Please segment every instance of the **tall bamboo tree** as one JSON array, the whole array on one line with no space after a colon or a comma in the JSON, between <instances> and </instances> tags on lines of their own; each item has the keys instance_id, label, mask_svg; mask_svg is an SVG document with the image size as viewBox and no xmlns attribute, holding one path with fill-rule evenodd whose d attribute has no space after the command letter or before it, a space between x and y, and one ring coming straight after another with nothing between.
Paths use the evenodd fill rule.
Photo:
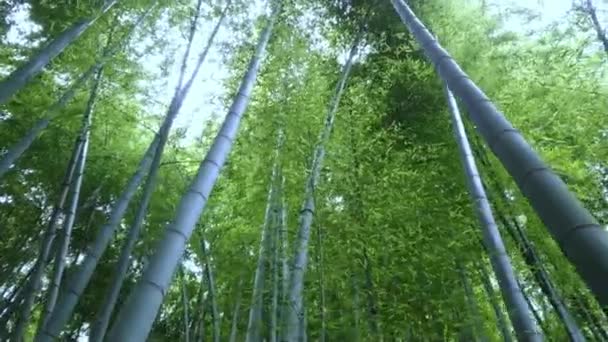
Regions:
<instances>
[{"instance_id":1,"label":"tall bamboo tree","mask_svg":"<svg viewBox=\"0 0 608 342\"><path fill-rule=\"evenodd\" d=\"M378 316L378 310L379 310L376 298L374 287L374 283L372 277L372 267L370 258L368 256L366 247L363 250L363 259L365 286L365 290L367 297L367 311L369 319L369 324L370 330L373 336L378 339L382 339L382 333L380 327Z\"/></svg>"},{"instance_id":2,"label":"tall bamboo tree","mask_svg":"<svg viewBox=\"0 0 608 342\"><path fill-rule=\"evenodd\" d=\"M507 253L493 216L490 204L487 198L463 125L457 103L450 90L446 85L445 90L455 138L457 142L469 192L471 199L474 203L476 213L482 229L484 244L488 250L489 255L494 272L498 280L501 292L517 335L519 340L534 341L542 341L542 336L530 314L530 309L526 303L518 284L510 259Z\"/></svg>"},{"instance_id":3,"label":"tall bamboo tree","mask_svg":"<svg viewBox=\"0 0 608 342\"><path fill-rule=\"evenodd\" d=\"M219 310L218 305L218 301L217 294L211 261L210 251L206 248L204 240L201 244L201 249L203 258L203 262L205 263L204 273L208 286L208 297L211 308L212 323L213 331L213 342L219 342L221 338L221 319Z\"/></svg>"},{"instance_id":4,"label":"tall bamboo tree","mask_svg":"<svg viewBox=\"0 0 608 342\"><path fill-rule=\"evenodd\" d=\"M325 283L325 274L323 247L323 236L321 226L322 225L318 224L316 233L317 237L317 251L316 258L317 268L319 273L319 277L318 281L319 285L319 294L320 298L319 307L319 312L321 323L319 342L325 342L326 338L326 306Z\"/></svg>"},{"instance_id":5,"label":"tall bamboo tree","mask_svg":"<svg viewBox=\"0 0 608 342\"><path fill-rule=\"evenodd\" d=\"M62 181L60 194L51 214L45 231L41 238L39 254L33 267L33 272L26 285L23 301L21 305L20 315L17 319L16 326L13 333L12 339L16 341L20 341L30 320L30 314L36 297L40 289L42 279L51 251L51 247L56 235L58 221L64 210L65 203L68 198L70 186L73 182L73 178L76 170L77 163L81 155L82 147L82 143L76 143L69 161L67 165L67 169ZM77 141L82 137L84 132L80 132Z\"/></svg>"},{"instance_id":6,"label":"tall bamboo tree","mask_svg":"<svg viewBox=\"0 0 608 342\"><path fill-rule=\"evenodd\" d=\"M351 47L348 58L344 66L334 95L329 105L325 123L313 155L311 170L306 181L304 200L300 214L300 222L297 239L294 243L295 253L291 270L288 297L289 309L284 318L286 331L283 338L288 341L294 341L298 339L298 328L302 323L304 316L303 308L304 274L308 260L308 246L315 205L314 194L320 175L325 153L325 146L329 139L341 97L346 85L361 38L363 32L360 32Z\"/></svg>"},{"instance_id":7,"label":"tall bamboo tree","mask_svg":"<svg viewBox=\"0 0 608 342\"><path fill-rule=\"evenodd\" d=\"M497 321L497 325L502 335L504 342L512 342L511 334L507 319L503 312L497 299L491 282L490 277L485 265L480 261L477 268L479 269L480 273L482 284L490 302L493 310L495 314Z\"/></svg>"},{"instance_id":8,"label":"tall bamboo tree","mask_svg":"<svg viewBox=\"0 0 608 342\"><path fill-rule=\"evenodd\" d=\"M112 238L115 231L126 211L129 203L143 179L150 166L159 139L157 134L140 162L134 174L130 179L121 195L113 205L109 215L108 222L101 227L93 244L89 249L85 257L73 276L68 280L58 300L58 304L42 331L37 332L36 341L46 341L51 340L57 336L67 320L68 320L79 298L86 286L95 269L97 263Z\"/></svg>"},{"instance_id":9,"label":"tall bamboo tree","mask_svg":"<svg viewBox=\"0 0 608 342\"><path fill-rule=\"evenodd\" d=\"M205 338L205 318L207 311L207 298L205 295L205 286L207 277L205 275L205 269L207 265L203 263L203 274L200 281L199 286L199 295L197 301L195 313L196 320L194 318L192 323L195 325L194 333L194 337L197 342L202 342Z\"/></svg>"},{"instance_id":10,"label":"tall bamboo tree","mask_svg":"<svg viewBox=\"0 0 608 342\"><path fill-rule=\"evenodd\" d=\"M88 79L94 75L110 60L127 45L134 31L144 20L148 16L158 0L154 0L144 13L140 15L136 21L116 44L111 45L111 39L108 40L108 44L96 62L92 65L73 82L68 87L57 101L52 104L42 115L42 119L38 120L26 133L21 139L9 147L6 152L0 159L0 180L9 171L11 167L23 154L32 144L39 135L43 131L49 126L54 119L62 113L62 109L73 99L77 91Z\"/></svg>"},{"instance_id":11,"label":"tall bamboo tree","mask_svg":"<svg viewBox=\"0 0 608 342\"><path fill-rule=\"evenodd\" d=\"M568 334L571 341L584 341L585 339L576 322L563 302L538 256L534 247L525 234L522 228L514 219L508 219L499 213L499 220L516 243L521 254L525 262L529 268L541 290L545 295L554 309L563 324L565 329Z\"/></svg>"},{"instance_id":12,"label":"tall bamboo tree","mask_svg":"<svg viewBox=\"0 0 608 342\"><path fill-rule=\"evenodd\" d=\"M79 136L74 148L80 150L80 154L78 158L75 177L71 185L70 202L65 215L62 229L59 237L54 264L52 279L49 288L42 318L40 322L40 327L44 326L48 320L55 306L61 285L70 243L72 231L76 217L76 213L80 197L80 191L82 183L84 177L85 167L88 151L90 133L94 108L98 95L100 84L102 80L103 68L99 68L92 87L83 118L83 135ZM76 146L81 145L81 147Z\"/></svg>"},{"instance_id":13,"label":"tall bamboo tree","mask_svg":"<svg viewBox=\"0 0 608 342\"><path fill-rule=\"evenodd\" d=\"M233 311L231 319L231 327L229 339L229 342L236 342L238 331L238 325L240 309L242 296L242 277L241 275L237 288L237 292Z\"/></svg>"},{"instance_id":14,"label":"tall bamboo tree","mask_svg":"<svg viewBox=\"0 0 608 342\"><path fill-rule=\"evenodd\" d=\"M182 85L184 79L186 64L196 27L202 4L199 0L189 32L188 44L180 69L180 78L166 116L157 136L149 148L154 150L148 168L148 175L144 189L144 193L134 225L130 231L128 240L121 255L119 272L117 273L113 287L108 295L109 301L105 307L99 323L99 335L105 332L109 318L128 267L129 256L137 238L147 211L147 206L153 191L157 172L159 167L163 149L171 126L199 70L207 55L230 5L230 1L225 7L204 49L199 56L192 74L186 83ZM91 277L100 256L106 248L119 221L117 220L103 227L95 241L93 247L83 261L79 270L64 292L63 302L60 310L50 323L48 334L57 334L69 318L80 296ZM121 212L116 214L122 217L133 194L129 189L127 198L124 207L120 207ZM141 182L140 174L136 173L137 183ZM145 176L142 171L141 177ZM145 155L146 164L148 162Z\"/></svg>"},{"instance_id":15,"label":"tall bamboo tree","mask_svg":"<svg viewBox=\"0 0 608 342\"><path fill-rule=\"evenodd\" d=\"M597 340L602 341L608 341L608 332L606 329L605 319L603 319L590 309L588 301L583 296L577 295L573 301L576 309L581 311L581 315L586 321L591 328L592 331Z\"/></svg>"},{"instance_id":16,"label":"tall bamboo tree","mask_svg":"<svg viewBox=\"0 0 608 342\"><path fill-rule=\"evenodd\" d=\"M476 341L488 341L487 337L483 329L483 325L481 319L481 315L476 297L466 270L461 262L457 260L456 268L460 276L462 283L467 304L467 307L472 317L473 325L474 328L473 331Z\"/></svg>"},{"instance_id":17,"label":"tall bamboo tree","mask_svg":"<svg viewBox=\"0 0 608 342\"><path fill-rule=\"evenodd\" d=\"M29 80L41 72L51 60L61 53L64 49L74 42L79 36L95 23L95 21L119 1L117 0L105 0L103 5L98 13L89 18L81 19L69 27L55 38L35 55L30 58L28 62L14 71L4 80L0 84L0 104L4 103L9 99L17 92L26 85Z\"/></svg>"},{"instance_id":18,"label":"tall bamboo tree","mask_svg":"<svg viewBox=\"0 0 608 342\"><path fill-rule=\"evenodd\" d=\"M482 164L485 166L489 176L489 181L485 184L493 193L497 194L496 199L493 204L499 221L513 240L535 280L562 322L567 333L572 341L584 341L585 339L579 327L561 298L551 280L535 248L532 243L528 238L523 228L517 221L511 207L513 203L509 203L506 190L499 180L498 176L494 171L482 145L474 139L472 145L473 154L478 157Z\"/></svg>"},{"instance_id":19,"label":"tall bamboo tree","mask_svg":"<svg viewBox=\"0 0 608 342\"><path fill-rule=\"evenodd\" d=\"M451 90L462 100L475 124L477 129L517 184L564 253L590 288L602 306L608 306L608 234L590 213L568 189L564 182L550 169L484 93L462 70L449 54L445 51L403 0L390 0L404 23L410 30Z\"/></svg>"},{"instance_id":20,"label":"tall bamboo tree","mask_svg":"<svg viewBox=\"0 0 608 342\"><path fill-rule=\"evenodd\" d=\"M518 278L518 285L521 290L522 295L524 298L537 324L542 330L545 334L548 334L548 328L543 316L540 314L538 309L534 305L530 296L525 289L524 285L522 285L521 280L520 282Z\"/></svg>"},{"instance_id":21,"label":"tall bamboo tree","mask_svg":"<svg viewBox=\"0 0 608 342\"><path fill-rule=\"evenodd\" d=\"M280 6L276 6L262 34L243 80L226 118L205 158L202 162L190 188L182 198L178 207L174 222L167 227L166 232L141 279L123 306L110 333L111 339L135 341L143 341L148 335L164 297L165 291L170 283L178 261L184 251L187 242L205 205L221 169L227 158L236 135L240 120L245 111L256 78L263 53L269 40L276 17L278 15Z\"/></svg>"},{"instance_id":22,"label":"tall bamboo tree","mask_svg":"<svg viewBox=\"0 0 608 342\"><path fill-rule=\"evenodd\" d=\"M280 200L280 214L279 219L280 225L278 234L278 238L280 241L280 259L281 271L280 275L281 281L280 297L279 322L278 321L279 326L278 341L284 341L283 337L286 332L286 322L285 318L289 310L288 294L290 275L288 255L289 244L288 239L287 208L285 197L286 190L285 187L285 179L284 175L281 175Z\"/></svg>"},{"instance_id":23,"label":"tall bamboo tree","mask_svg":"<svg viewBox=\"0 0 608 342\"><path fill-rule=\"evenodd\" d=\"M272 245L272 229L276 226L277 214L276 195L277 197L277 181L278 177L280 152L283 138L281 131L279 131L275 151L274 162L268 187L268 191L267 200L261 234L257 265L254 277L254 281L252 295L252 303L250 308L248 324L246 337L246 341L251 342L261 341L262 337L261 334L262 330L263 296L264 292L266 265L268 260L268 254Z\"/></svg>"},{"instance_id":24,"label":"tall bamboo tree","mask_svg":"<svg viewBox=\"0 0 608 342\"><path fill-rule=\"evenodd\" d=\"M101 341L105 334L123 282L127 275L131 255L140 234L156 184L156 180L161 163L162 156L167 139L174 120L178 114L196 76L210 49L229 8L230 2L225 7L205 47L199 56L193 72L188 81L184 84L187 62L201 12L202 1L198 1L190 26L186 49L181 62L179 78L174 94L166 114L165 119L159 132L159 140L143 190L143 194L133 224L130 229L117 264L117 271L107 294L100 314L92 329L91 336L92 341Z\"/></svg>"},{"instance_id":25,"label":"tall bamboo tree","mask_svg":"<svg viewBox=\"0 0 608 342\"><path fill-rule=\"evenodd\" d=\"M265 273L268 251L270 250L271 236L271 230L275 216L273 211L275 192L276 164L272 172L271 180L269 187L267 203L262 228L258 258L256 270L254 276L254 281L252 295L252 301L249 312L248 326L247 328L246 341L252 342L261 340L261 336L263 321L262 322L264 283L265 285Z\"/></svg>"},{"instance_id":26,"label":"tall bamboo tree","mask_svg":"<svg viewBox=\"0 0 608 342\"><path fill-rule=\"evenodd\" d=\"M180 267L180 273L181 277L180 278L181 292L183 311L183 323L184 327L183 340L185 342L189 342L190 340L189 323L190 319L189 312L189 299L187 291L187 283L186 274L182 263Z\"/></svg>"},{"instance_id":27,"label":"tall bamboo tree","mask_svg":"<svg viewBox=\"0 0 608 342\"><path fill-rule=\"evenodd\" d=\"M272 233L272 246L271 250L272 252L271 267L272 271L271 278L272 282L271 295L270 322L270 342L276 342L278 337L278 324L279 302L279 284L280 280L279 265L279 235L280 225L279 216L280 206L276 204L277 208L275 215L275 224ZM278 200L274 201L278 203Z\"/></svg>"},{"instance_id":28,"label":"tall bamboo tree","mask_svg":"<svg viewBox=\"0 0 608 342\"><path fill-rule=\"evenodd\" d=\"M598 14L597 8L594 4L592 0L582 0L583 3L579 7L582 12L589 16L590 21L593 28L596 34L597 38L601 43L605 53L608 54L608 36L605 29L600 21Z\"/></svg>"}]
</instances>

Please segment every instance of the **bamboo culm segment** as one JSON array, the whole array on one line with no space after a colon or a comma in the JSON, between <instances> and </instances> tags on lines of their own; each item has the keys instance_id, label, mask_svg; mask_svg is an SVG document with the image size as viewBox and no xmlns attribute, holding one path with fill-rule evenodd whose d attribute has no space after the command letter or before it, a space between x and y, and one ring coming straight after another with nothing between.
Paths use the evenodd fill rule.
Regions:
<instances>
[{"instance_id":1,"label":"bamboo culm segment","mask_svg":"<svg viewBox=\"0 0 608 342\"><path fill-rule=\"evenodd\" d=\"M90 27L94 24L97 19L117 3L117 0L106 1L99 14L91 18L83 19L75 23L60 34L34 56L25 64L10 74L4 81L0 82L0 104L3 104L27 84L32 78L40 73L50 62L53 59L61 53Z\"/></svg>"},{"instance_id":2,"label":"bamboo culm segment","mask_svg":"<svg viewBox=\"0 0 608 342\"><path fill-rule=\"evenodd\" d=\"M162 154L162 146L167 137L163 139L163 135L168 133L173 119L181 107L184 99L209 50L210 45L219 27L216 26L210 38L207 46L199 56L195 69L192 75L182 89L176 89L176 93L168 110L168 115L159 132L151 143L138 168L130 180L122 194L114 206L107 224L102 227L93 244L72 280L67 285L62 297L60 297L61 303L58 313L53 315L47 331L47 336L57 336L68 321L80 297L87 285L101 256L109 244L120 221L124 215L133 196L146 174L152 173L154 165L160 164L160 154ZM154 179L149 174L147 183L154 184ZM141 21L150 9L137 21ZM96 334L100 331L95 329ZM227 13L225 9L223 16ZM96 329L101 327L95 325ZM220 20L218 25L222 25Z\"/></svg>"},{"instance_id":3,"label":"bamboo culm segment","mask_svg":"<svg viewBox=\"0 0 608 342\"><path fill-rule=\"evenodd\" d=\"M512 340L507 318L504 314L502 309L496 296L487 270L485 265L480 262L477 267L480 271L480 275L483 287L487 295L496 317L497 321L497 325L502 335L504 342L512 342Z\"/></svg>"},{"instance_id":4,"label":"bamboo culm segment","mask_svg":"<svg viewBox=\"0 0 608 342\"><path fill-rule=\"evenodd\" d=\"M53 312L49 321L45 328L44 334L38 334L35 340L37 342L54 340L70 317L79 299L93 274L94 270L102 255L114 235L115 231L127 210L129 204L137 189L141 183L150 166L154 152L158 143L158 136L157 134L140 162L136 171L127 184L121 195L114 204L110 212L108 220L100 229L93 243L89 248L83 260L79 265L74 275L69 278L65 286L58 299L58 304Z\"/></svg>"},{"instance_id":5,"label":"bamboo culm segment","mask_svg":"<svg viewBox=\"0 0 608 342\"><path fill-rule=\"evenodd\" d=\"M481 180L461 118L457 103L450 90L446 85L445 90L449 111L451 116L454 133L458 146L460 157L464 171L470 196L483 233L483 241L488 251L490 260L500 288L503 299L507 308L518 339L522 341L543 341L542 336L531 315L530 310L520 289L509 257L506 251L501 235L495 222L491 207Z\"/></svg>"},{"instance_id":6,"label":"bamboo culm segment","mask_svg":"<svg viewBox=\"0 0 608 342\"><path fill-rule=\"evenodd\" d=\"M184 251L188 240L204 208L221 169L227 158L237 133L240 120L246 109L257 75L262 56L265 50L279 9L275 10L262 34L243 80L233 103L216 137L205 158L202 162L196 176L187 192L180 201L174 221L169 225L141 279L130 294L118 315L115 324L112 328L109 336L110 340L144 341L148 335L172 278L176 267Z\"/></svg>"},{"instance_id":7,"label":"bamboo culm segment","mask_svg":"<svg viewBox=\"0 0 608 342\"><path fill-rule=\"evenodd\" d=\"M282 133L280 130L277 135L277 142L274 155L274 163L272 170L268 188L267 200L262 227L259 251L257 265L254 276L254 281L252 295L252 301L249 313L246 338L246 342L253 342L261 340L262 336L263 322L263 299L265 280L266 266L268 258L268 254L271 247L272 235L271 231L277 220L276 204L277 198L277 181L279 169L279 159L282 142Z\"/></svg>"},{"instance_id":8,"label":"bamboo culm segment","mask_svg":"<svg viewBox=\"0 0 608 342\"><path fill-rule=\"evenodd\" d=\"M608 306L608 234L591 214L569 190L563 181L550 169L484 93L469 77L440 45L403 0L391 0L398 14L424 50L427 56L434 64L440 76L463 102L478 131L512 177L521 191L528 199L532 206L564 253L590 288L603 307Z\"/></svg>"},{"instance_id":9,"label":"bamboo culm segment","mask_svg":"<svg viewBox=\"0 0 608 342\"><path fill-rule=\"evenodd\" d=\"M329 139L341 97L345 87L361 37L360 33L351 47L348 59L342 70L334 95L329 105L324 127L314 152L311 170L306 181L304 202L300 214L300 224L296 241L294 242L295 250L287 300L289 309L284 318L285 334L281 336L281 340L296 341L299 337L299 328L302 324L304 317L303 305L304 277L308 259L308 247L315 206L314 201L314 192L319 179L325 153L325 145Z\"/></svg>"},{"instance_id":10,"label":"bamboo culm segment","mask_svg":"<svg viewBox=\"0 0 608 342\"><path fill-rule=\"evenodd\" d=\"M116 272L102 309L91 331L91 342L102 341L106 333L114 307L130 265L129 261L134 247L140 235L144 220L148 212L148 207L154 191L165 145L174 120L178 114L197 74L202 64L225 17L229 4L225 8L212 33L205 47L197 60L194 71L185 85L183 84L186 72L187 62L194 36L196 32L196 26L200 16L202 1L198 1L190 29L186 50L182 59L179 77L179 81L168 109L163 124L159 133L159 142L152 160L149 173L143 188L143 193L135 219L129 231L127 239L121 251L120 257L116 267Z\"/></svg>"},{"instance_id":11,"label":"bamboo culm segment","mask_svg":"<svg viewBox=\"0 0 608 342\"><path fill-rule=\"evenodd\" d=\"M142 14L125 34L118 44L111 47L107 46L100 58L74 81L63 93L60 98L44 111L41 118L29 129L23 137L9 148L0 160L0 180L9 171L11 167L23 154L32 144L40 134L43 131L50 125L51 121L61 114L63 109L74 97L77 91L89 78L95 74L117 53L127 44L135 28L139 26L151 11L157 1L155 0L149 8Z\"/></svg>"}]
</instances>

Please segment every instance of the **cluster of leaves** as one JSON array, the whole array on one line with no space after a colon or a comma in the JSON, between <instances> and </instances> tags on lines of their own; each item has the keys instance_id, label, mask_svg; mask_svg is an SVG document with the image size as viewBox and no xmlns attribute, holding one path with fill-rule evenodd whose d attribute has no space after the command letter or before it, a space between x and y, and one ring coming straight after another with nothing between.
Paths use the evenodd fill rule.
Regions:
<instances>
[{"instance_id":1,"label":"cluster of leaves","mask_svg":"<svg viewBox=\"0 0 608 342\"><path fill-rule=\"evenodd\" d=\"M228 340L237 297L248 303L251 294L261 228L279 127L286 134L280 157L288 215L289 242L295 241L299 213L314 148L340 69L337 57L363 28L365 46L357 59L338 112L320 182L314 194L317 202L305 294L308 337L318 339L322 334L330 340L384 339L466 340L476 320L475 335L497 340L501 337L489 296L484 289L478 265L488 265L487 256L479 241L481 234L467 193L439 79L386 0L373 6L364 1L310 1L295 4L287 2L270 44L245 118L229 159L184 256L184 277L176 277L152 333L151 340L177 340L184 337L184 325L193 330L201 319L210 327L208 284L203 280L203 267L211 267L215 274L216 299L221 313L222 340ZM606 107L605 56L589 51L587 39L580 39L573 23L540 32L532 38L505 31L498 20L460 2L412 1L412 5L445 46L600 220L606 222L606 148L604 111ZM148 111L154 76L140 64L141 45L121 52L106 66L106 76L95 111L90 154L69 260L74 265L107 217L108 210L136 166L152 136L157 115ZM7 293L16 288L36 259L39 240L60 187L88 92L83 88L0 184L0 269L1 289ZM107 40L128 29L130 20L150 4L143 1L125 1L102 19L5 106L0 124L2 147L9 147L45 112L71 81L93 64ZM185 142L175 137L167 148L142 237L136 248L132 270L123 288L123 296L130 291L141 272L218 128L216 117L207 122L200 140ZM494 158L486 154L482 144L475 143L478 154L487 156L482 168L484 177L503 185L503 189L490 188L491 198L522 222L560 293L586 334L591 334L590 322L578 306L582 300L594 314L601 314L582 283L525 200ZM67 330L72 338L85 334L100 307L134 212L130 211L105 255ZM554 340L565 338L563 327L535 282L516 245L501 226L513 264L535 309L540 312L545 333ZM92 7L29 1L31 19L42 28L31 41L51 38L71 23L92 13ZM137 32L138 39L150 38L155 44L142 50L162 51L168 38L157 32L159 17L186 28L191 9L189 1L161 2ZM231 75L225 85L225 103L228 107L252 52L253 38L229 50ZM35 48L2 46L0 65L10 69L22 62L4 51L17 51L16 56L29 56ZM246 26L246 3L237 3L230 28L238 32ZM241 338L247 330L247 305L241 305L237 326ZM186 293L191 322L184 322L183 289ZM206 263L200 245L208 246L212 262ZM10 12L17 3L0 4L0 13ZM315 19L299 20L308 13L319 14ZM0 23L0 35L13 23ZM212 330L206 327L201 336L212 337ZM321 48L316 39L320 32L325 38ZM473 291L466 293L463 274Z\"/></svg>"}]
</instances>

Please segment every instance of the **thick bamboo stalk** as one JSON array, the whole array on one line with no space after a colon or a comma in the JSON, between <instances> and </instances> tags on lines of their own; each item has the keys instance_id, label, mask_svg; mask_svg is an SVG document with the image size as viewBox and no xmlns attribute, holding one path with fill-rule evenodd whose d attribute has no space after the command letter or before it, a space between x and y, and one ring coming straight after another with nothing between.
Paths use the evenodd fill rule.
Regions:
<instances>
[{"instance_id":1,"label":"thick bamboo stalk","mask_svg":"<svg viewBox=\"0 0 608 342\"><path fill-rule=\"evenodd\" d=\"M196 306L197 319L193 321L193 324L196 324L195 331L195 338L197 342L203 342L205 338L205 318L207 311L207 298L205 295L205 287L206 279L205 272L206 264L203 264L203 274L201 278L199 289L199 295L198 302Z\"/></svg>"},{"instance_id":2,"label":"thick bamboo stalk","mask_svg":"<svg viewBox=\"0 0 608 342\"><path fill-rule=\"evenodd\" d=\"M492 150L515 181L521 191L528 199L532 206L564 253L590 288L602 306L608 306L608 233L568 189L564 182L543 162L539 156L483 92L469 77L440 45L403 0L391 0L398 14L422 47L430 60L434 63L439 74L447 83L451 90L462 100L478 130Z\"/></svg>"},{"instance_id":3,"label":"thick bamboo stalk","mask_svg":"<svg viewBox=\"0 0 608 342\"><path fill-rule=\"evenodd\" d=\"M137 216L119 260L119 269L112 287L107 296L108 301L104 307L102 315L94 328L95 338L104 335L123 280L129 265L128 261L133 247L139 235L154 188L163 150L172 124L179 111L196 75L205 59L230 5L228 1L208 41L206 47L200 54L193 72L188 81L182 86L178 85L164 121L157 137L150 146L154 151L144 172L140 168L134 177L138 176L138 183L133 190L134 192L146 170L148 174L144 188L144 194L138 210ZM73 310L76 303L91 277L100 256L89 254L83 263L88 262L87 267L82 267L77 281L72 284L74 288L66 292L64 308L55 321L52 334L56 334L67 321ZM115 226L102 229L94 249L104 251L112 237ZM188 39L188 47L186 53L189 53L196 27L196 21L200 16L201 1L199 1ZM183 56L181 72L185 72L187 56ZM128 200L124 205L128 204L133 195L129 189ZM180 74L180 79L183 83L184 75ZM147 164L148 160L146 155L143 160ZM129 186L134 184L129 182Z\"/></svg>"},{"instance_id":4,"label":"thick bamboo stalk","mask_svg":"<svg viewBox=\"0 0 608 342\"><path fill-rule=\"evenodd\" d=\"M38 120L26 133L21 139L9 147L0 160L0 179L9 171L11 167L23 154L31 145L44 129L46 129L57 116L62 113L62 109L73 99L77 91L89 78L95 74L117 53L127 44L135 28L139 26L151 11L157 0L154 0L151 5L136 21L116 45L110 47L110 41L104 50L101 57L72 83L63 93L59 99L54 103L41 115L42 119Z\"/></svg>"},{"instance_id":5,"label":"thick bamboo stalk","mask_svg":"<svg viewBox=\"0 0 608 342\"><path fill-rule=\"evenodd\" d=\"M163 152L173 123L179 112L191 86L204 60L225 17L229 4L225 8L196 64L194 71L185 85L183 84L188 60L198 21L200 17L202 2L199 0L193 18L190 29L185 52L181 63L179 81L168 109L162 126L159 132L159 140L144 187L144 191L137 212L136 217L129 231L128 237L121 251L121 255L117 263L116 272L102 309L91 331L91 342L101 341L104 337L121 288L128 271L130 257L141 232L144 220L148 212L148 207L155 189Z\"/></svg>"},{"instance_id":6,"label":"thick bamboo stalk","mask_svg":"<svg viewBox=\"0 0 608 342\"><path fill-rule=\"evenodd\" d=\"M498 220L506 230L518 247L519 251L534 277L535 280L562 322L569 336L572 341L584 341L585 339L579 327L558 293L542 263L540 258L531 242L528 238L524 230L514 218L504 187L500 184L497 174L494 172L482 146L474 139L472 149L475 156L477 156L483 165L488 166L487 170L489 180L487 183L490 193L496 194L497 201L494 202L494 207L496 211ZM505 213L502 209L506 209Z\"/></svg>"},{"instance_id":7,"label":"thick bamboo stalk","mask_svg":"<svg viewBox=\"0 0 608 342\"><path fill-rule=\"evenodd\" d=\"M60 194L50 216L50 218L40 243L40 249L35 263L32 269L33 273L27 284L25 291L24 299L16 325L11 338L16 341L20 341L30 320L30 316L33 304L37 295L40 290L42 279L51 251L52 244L56 236L58 219L64 210L65 203L68 197L70 186L73 182L73 178L76 168L78 159L81 154L83 144L76 144L68 163L67 169L62 182Z\"/></svg>"},{"instance_id":8,"label":"thick bamboo stalk","mask_svg":"<svg viewBox=\"0 0 608 342\"><path fill-rule=\"evenodd\" d=\"M287 209L285 198L286 191L285 188L285 179L283 175L281 175L280 202L281 204L279 222L280 220L279 237L280 243L281 285L280 291L281 295L280 299L279 326L278 341L284 341L283 337L286 333L286 322L285 318L289 310L288 295L290 273L289 269L288 252L289 245L288 238Z\"/></svg>"},{"instance_id":9,"label":"thick bamboo stalk","mask_svg":"<svg viewBox=\"0 0 608 342\"><path fill-rule=\"evenodd\" d=\"M254 85L263 53L269 40L278 10L275 10L267 26L262 33L254 54L230 110L211 147L206 157L201 164L196 176L187 192L182 198L178 207L175 219L167 228L142 278L135 287L124 304L110 333L110 339L121 341L144 341L148 335L164 297L166 290L169 286L176 266L183 253L198 219L203 211L214 185L227 158L237 133L240 120L246 109L252 89Z\"/></svg>"},{"instance_id":10,"label":"thick bamboo stalk","mask_svg":"<svg viewBox=\"0 0 608 342\"><path fill-rule=\"evenodd\" d=\"M38 333L35 341L51 341L55 339L69 318L77 302L89 281L101 256L107 247L113 236L128 207L129 203L143 179L150 166L154 152L158 143L158 135L156 135L133 175L125 187L122 194L113 205L109 215L108 221L101 227L93 243L89 248L86 255L73 276L68 281L58 300L59 304L52 314L50 319L44 330Z\"/></svg>"},{"instance_id":11,"label":"thick bamboo stalk","mask_svg":"<svg viewBox=\"0 0 608 342\"><path fill-rule=\"evenodd\" d=\"M320 334L319 338L319 342L325 342L326 338L326 310L325 287L324 266L323 244L323 240L321 226L319 223L317 226L317 257L316 259L319 276L318 282L319 284L319 296L320 298L319 313L321 324Z\"/></svg>"},{"instance_id":12,"label":"thick bamboo stalk","mask_svg":"<svg viewBox=\"0 0 608 342\"><path fill-rule=\"evenodd\" d=\"M92 87L83 118L81 133L76 141L74 149L79 149L80 153L75 172L75 177L71 185L70 204L67 209L64 220L56 253L54 264L53 274L49 288L40 327L42 328L49 320L56 303L59 292L62 282L63 274L66 266L66 262L72 231L76 217L76 213L80 197L80 189L82 184L88 151L90 133L94 108L97 98L100 84L102 80L103 68L100 68L97 72L95 80Z\"/></svg>"},{"instance_id":13,"label":"thick bamboo stalk","mask_svg":"<svg viewBox=\"0 0 608 342\"><path fill-rule=\"evenodd\" d=\"M483 324L481 320L481 315L478 304L477 299L473 290L469 276L467 273L467 271L460 261L457 261L456 267L460 276L464 291L465 297L467 304L469 310L472 317L473 325L473 334L476 338L475 341L487 342L488 340L483 328Z\"/></svg>"},{"instance_id":14,"label":"thick bamboo stalk","mask_svg":"<svg viewBox=\"0 0 608 342\"><path fill-rule=\"evenodd\" d=\"M4 80L0 84L0 104L3 104L28 83L28 81L41 72L49 62L62 52L79 37L90 27L95 23L95 21L117 3L117 0L107 0L102 7L100 12L93 17L80 20L65 30L35 55L25 64L14 71Z\"/></svg>"},{"instance_id":15,"label":"thick bamboo stalk","mask_svg":"<svg viewBox=\"0 0 608 342\"><path fill-rule=\"evenodd\" d=\"M233 311L231 326L231 330L229 340L229 342L235 342L237 341L238 329L238 324L240 308L241 304L242 292L241 288L242 278L239 282L239 288L237 294L236 300Z\"/></svg>"},{"instance_id":16,"label":"thick bamboo stalk","mask_svg":"<svg viewBox=\"0 0 608 342\"><path fill-rule=\"evenodd\" d=\"M280 246L279 233L281 228L280 217L280 210L279 197L274 200L275 204L274 217L275 215L274 225L272 233L272 259L271 263L272 275L271 301L270 316L270 342L277 342L278 336L279 301L280 281L279 262ZM278 192L276 197L280 196L280 189L276 192Z\"/></svg>"},{"instance_id":17,"label":"thick bamboo stalk","mask_svg":"<svg viewBox=\"0 0 608 342\"><path fill-rule=\"evenodd\" d=\"M518 285L515 274L498 228L495 222L491 207L481 180L461 118L457 103L450 90L446 85L445 90L448 106L452 121L454 135L458 145L460 157L465 175L469 193L474 205L476 214L482 230L484 244L487 249L493 269L498 281L500 289L516 333L520 340L531 341L542 341L542 335L531 316L530 309L527 304Z\"/></svg>"}]
</instances>

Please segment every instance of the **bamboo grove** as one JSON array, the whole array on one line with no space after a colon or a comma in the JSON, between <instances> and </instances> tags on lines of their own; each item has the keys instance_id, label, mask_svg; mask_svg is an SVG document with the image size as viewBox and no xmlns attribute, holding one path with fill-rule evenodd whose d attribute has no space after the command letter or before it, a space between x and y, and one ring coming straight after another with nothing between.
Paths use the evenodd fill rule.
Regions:
<instances>
[{"instance_id":1,"label":"bamboo grove","mask_svg":"<svg viewBox=\"0 0 608 342\"><path fill-rule=\"evenodd\" d=\"M558 23L520 33L505 24L512 20L535 21L534 13L514 8L497 16L487 1L322 0L290 1L132 0L69 2L9 1L0 3L0 175L0 341L308 341L608 341L608 158L606 109L608 46L600 8L590 0L576 1ZM221 94L207 95L210 79L221 67L227 71L217 87Z\"/></svg>"}]
</instances>

